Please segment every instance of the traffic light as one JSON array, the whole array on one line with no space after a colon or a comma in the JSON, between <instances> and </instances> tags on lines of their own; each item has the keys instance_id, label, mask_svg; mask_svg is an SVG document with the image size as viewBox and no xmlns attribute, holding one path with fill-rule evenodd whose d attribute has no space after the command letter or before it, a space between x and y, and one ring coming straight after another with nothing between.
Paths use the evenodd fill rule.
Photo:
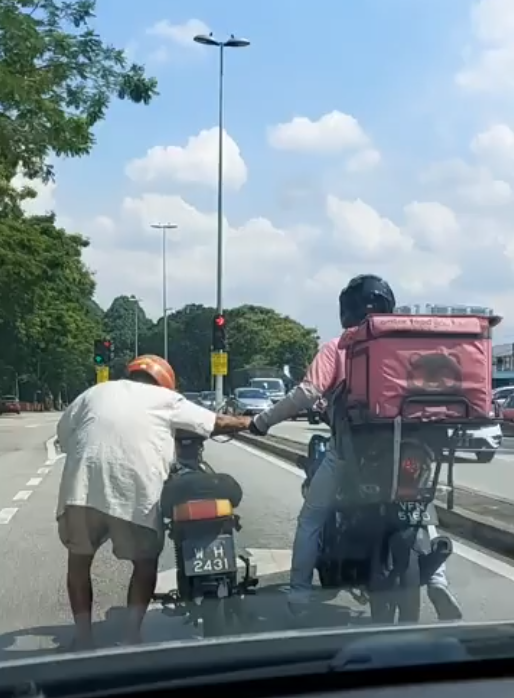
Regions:
<instances>
[{"instance_id":1,"label":"traffic light","mask_svg":"<svg viewBox=\"0 0 514 698\"><path fill-rule=\"evenodd\" d=\"M225 317L221 314L216 314L214 318L213 325L213 337L212 341L213 351L218 352L226 352L226 324Z\"/></svg>"},{"instance_id":2,"label":"traffic light","mask_svg":"<svg viewBox=\"0 0 514 698\"><path fill-rule=\"evenodd\" d=\"M96 339L94 343L94 362L96 366L105 366L110 364L112 360L113 356L113 352L114 346L111 340L105 339Z\"/></svg>"}]
</instances>

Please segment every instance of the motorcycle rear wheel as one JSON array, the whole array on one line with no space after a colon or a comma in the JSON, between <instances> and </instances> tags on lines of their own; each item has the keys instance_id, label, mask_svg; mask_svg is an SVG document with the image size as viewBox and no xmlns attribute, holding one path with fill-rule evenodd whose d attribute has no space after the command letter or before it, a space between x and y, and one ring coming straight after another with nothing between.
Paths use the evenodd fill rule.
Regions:
<instances>
[{"instance_id":1,"label":"motorcycle rear wheel","mask_svg":"<svg viewBox=\"0 0 514 698\"><path fill-rule=\"evenodd\" d=\"M378 624L409 623L414 624L419 623L421 612L421 584L418 554L414 550L410 550L407 568L397 581L397 587L391 590L386 589L369 593L371 622Z\"/></svg>"},{"instance_id":2,"label":"motorcycle rear wheel","mask_svg":"<svg viewBox=\"0 0 514 698\"><path fill-rule=\"evenodd\" d=\"M236 610L233 605L234 598L223 598L221 599L207 599L202 603L200 615L202 620L202 633L204 638L221 637L238 633L239 623Z\"/></svg>"}]
</instances>

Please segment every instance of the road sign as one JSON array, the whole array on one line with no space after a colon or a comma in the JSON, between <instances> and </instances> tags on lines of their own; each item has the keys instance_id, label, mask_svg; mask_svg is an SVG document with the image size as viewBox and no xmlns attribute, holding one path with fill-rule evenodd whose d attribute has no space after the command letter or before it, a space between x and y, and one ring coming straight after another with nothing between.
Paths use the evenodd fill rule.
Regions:
<instances>
[{"instance_id":1,"label":"road sign","mask_svg":"<svg viewBox=\"0 0 514 698\"><path fill-rule=\"evenodd\" d=\"M106 382L109 380L109 367L107 366L100 366L102 367L97 367L96 374L97 379L97 383L101 383Z\"/></svg>"},{"instance_id":2,"label":"road sign","mask_svg":"<svg viewBox=\"0 0 514 698\"><path fill-rule=\"evenodd\" d=\"M228 354L224 352L212 352L211 355L211 371L212 375L217 376L226 376L228 372Z\"/></svg>"}]
</instances>

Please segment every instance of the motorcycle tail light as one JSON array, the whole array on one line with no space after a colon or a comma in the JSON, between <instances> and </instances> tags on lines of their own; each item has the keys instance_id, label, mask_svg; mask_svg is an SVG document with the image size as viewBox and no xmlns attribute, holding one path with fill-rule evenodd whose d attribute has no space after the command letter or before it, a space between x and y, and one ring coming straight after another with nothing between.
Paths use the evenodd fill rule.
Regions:
<instances>
[{"instance_id":1,"label":"motorcycle tail light","mask_svg":"<svg viewBox=\"0 0 514 698\"><path fill-rule=\"evenodd\" d=\"M173 508L173 520L177 522L207 520L229 517L233 514L233 508L231 502L228 500L215 499L217 500L201 500L191 501L178 505Z\"/></svg>"}]
</instances>

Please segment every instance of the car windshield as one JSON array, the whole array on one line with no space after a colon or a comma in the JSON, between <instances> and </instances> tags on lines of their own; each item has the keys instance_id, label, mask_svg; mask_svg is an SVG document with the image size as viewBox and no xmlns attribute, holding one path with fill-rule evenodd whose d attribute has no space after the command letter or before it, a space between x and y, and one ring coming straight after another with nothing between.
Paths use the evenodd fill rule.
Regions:
<instances>
[{"instance_id":1,"label":"car windshield","mask_svg":"<svg viewBox=\"0 0 514 698\"><path fill-rule=\"evenodd\" d=\"M264 380L258 379L253 379L252 382L252 386L259 389L267 391L283 391L283 383L279 380L268 379Z\"/></svg>"},{"instance_id":2,"label":"car windshield","mask_svg":"<svg viewBox=\"0 0 514 698\"><path fill-rule=\"evenodd\" d=\"M255 389L240 389L235 392L236 398L244 400L257 399L261 400L263 399L267 399L269 396L267 392L263 390Z\"/></svg>"},{"instance_id":3,"label":"car windshield","mask_svg":"<svg viewBox=\"0 0 514 698\"><path fill-rule=\"evenodd\" d=\"M0 661L53 659L61 667L67 650L116 648L115 657L173 641L188 660L218 649L220 661L254 634L278 633L295 660L298 636L329 635L381 635L388 628L440 628L448 635L475 624L514 623L514 0L334 0L217 2L89 0L0 0L0 560ZM203 676L171 651L167 667L198 679ZM372 675L374 662L344 665ZM126 658L127 685L139 673ZM407 653L392 652L386 661L407 660ZM197 435L190 450L179 433Z\"/></svg>"}]
</instances>

